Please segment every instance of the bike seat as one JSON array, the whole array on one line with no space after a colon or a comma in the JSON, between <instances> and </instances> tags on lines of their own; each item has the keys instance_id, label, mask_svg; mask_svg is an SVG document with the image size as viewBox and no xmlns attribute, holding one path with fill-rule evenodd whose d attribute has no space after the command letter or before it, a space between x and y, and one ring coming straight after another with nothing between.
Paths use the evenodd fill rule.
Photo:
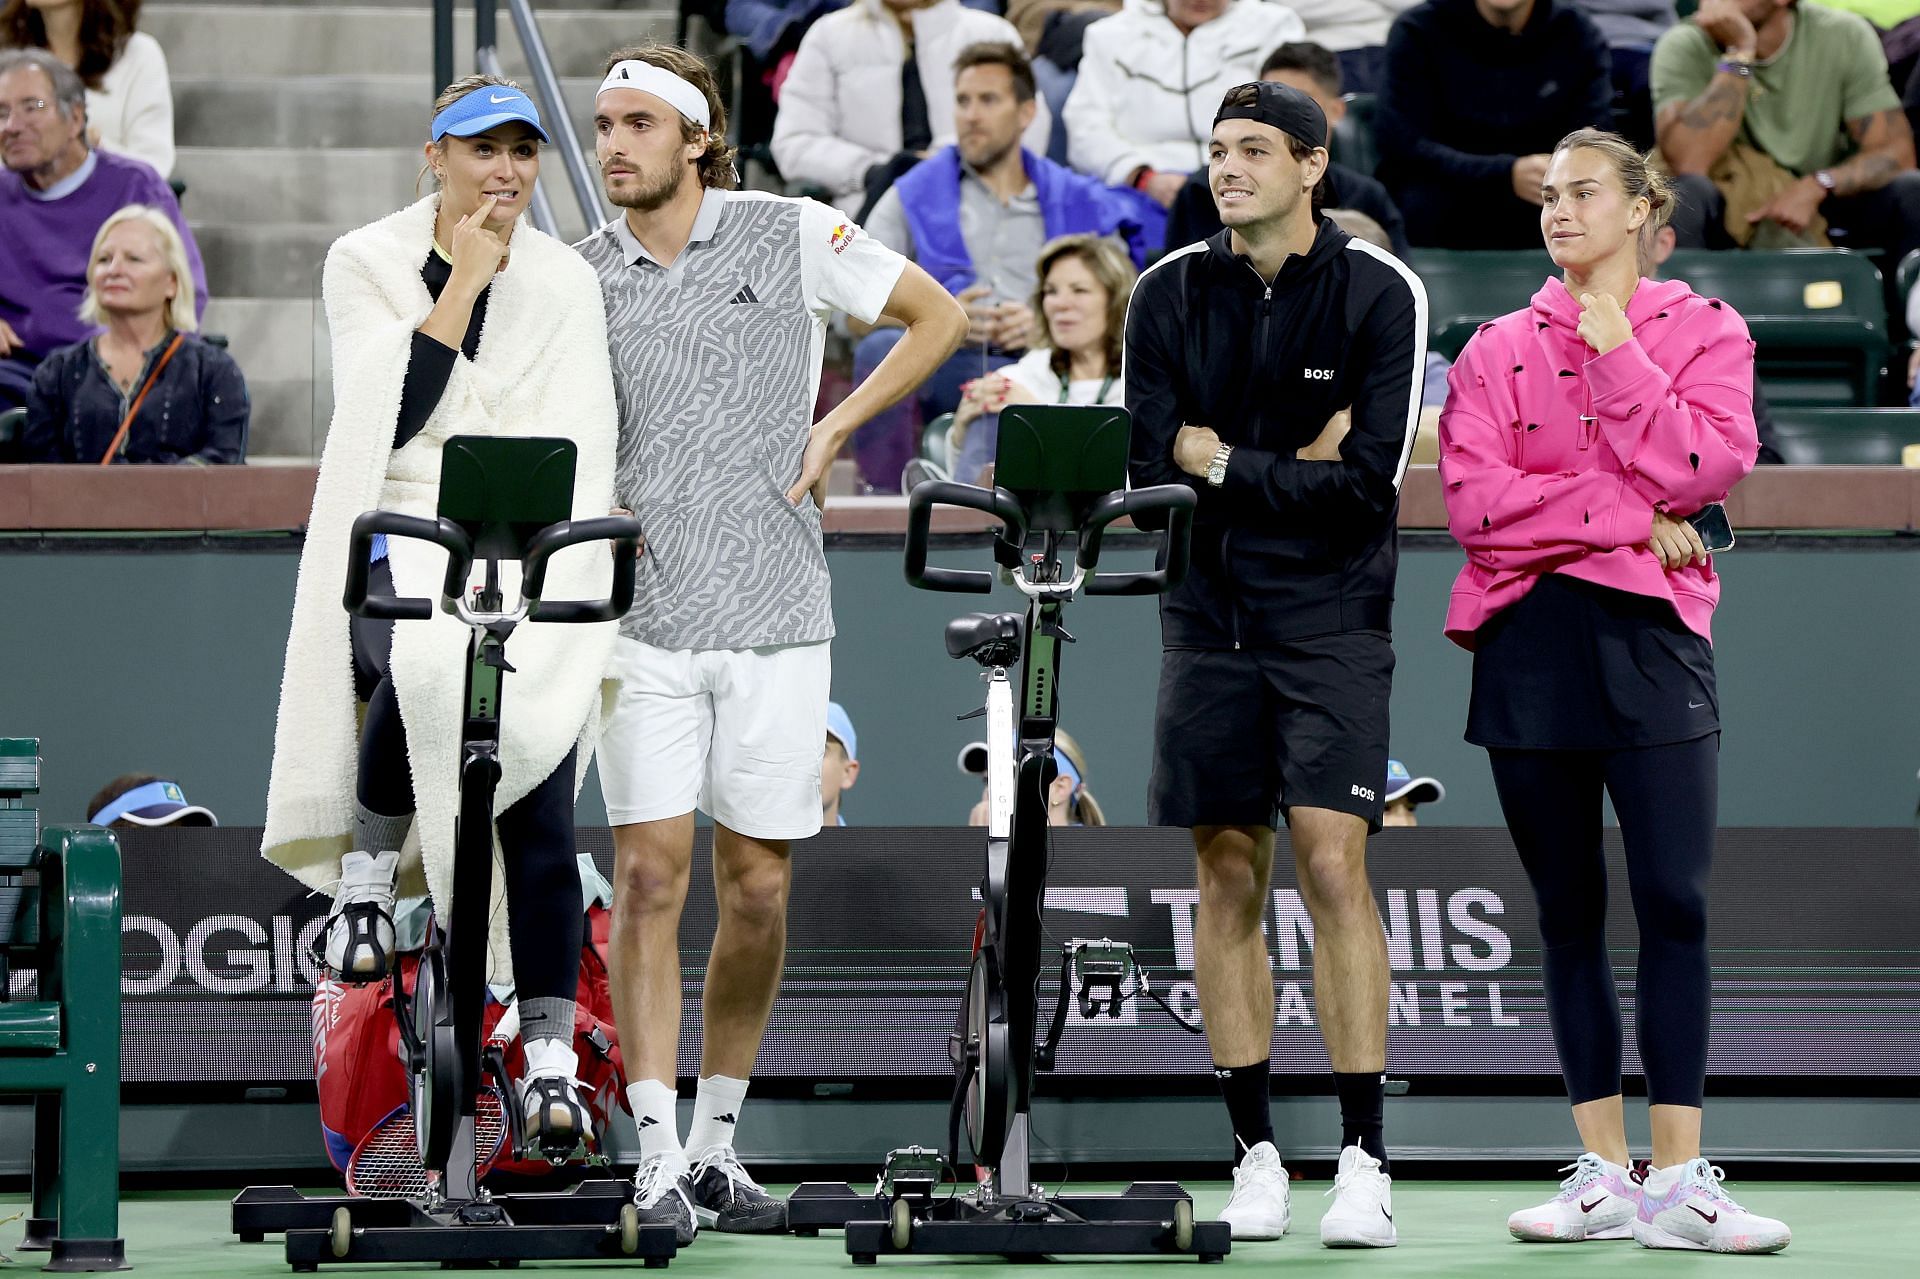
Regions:
<instances>
[{"instance_id":1,"label":"bike seat","mask_svg":"<svg viewBox=\"0 0 1920 1279\"><path fill-rule=\"evenodd\" d=\"M975 613L956 618L947 623L945 637L947 650L953 658L971 658L984 667L1010 665L1017 661L1021 651L1023 620L1018 613Z\"/></svg>"}]
</instances>

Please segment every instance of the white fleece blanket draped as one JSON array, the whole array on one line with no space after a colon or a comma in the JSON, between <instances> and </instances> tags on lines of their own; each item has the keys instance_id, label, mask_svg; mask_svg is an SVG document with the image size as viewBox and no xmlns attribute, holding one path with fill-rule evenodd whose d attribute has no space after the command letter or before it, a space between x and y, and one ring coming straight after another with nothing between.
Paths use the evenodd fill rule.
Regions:
<instances>
[{"instance_id":1,"label":"white fleece blanket draped","mask_svg":"<svg viewBox=\"0 0 1920 1279\"><path fill-rule=\"evenodd\" d=\"M412 336L434 305L420 272L432 244L437 195L338 239L325 260L323 290L332 341L335 402L299 569L276 731L262 855L314 889L330 889L352 844L358 735L348 616L342 605L351 523L361 512L377 508L430 518L436 512L441 447L454 434L566 437L579 446L572 517L604 516L611 507L617 421L600 290L591 268L569 247L523 223L512 236L509 263L492 281L486 319L474 360L458 359L440 403L421 433L398 451L392 445ZM508 642L501 728L503 774L496 794L496 814L528 793L578 745L576 797L616 685L607 676L617 625L528 624L521 623ZM390 664L407 739L417 816L401 860L400 894L429 892L444 919L450 906L467 626L437 610L431 620L395 622ZM547 599L604 598L612 577L605 544L564 551L550 566ZM416 539L390 538L390 565L398 594L439 598L446 553ZM497 832L489 940L489 980L512 980ZM517 564L504 573L510 600L518 585Z\"/></svg>"}]
</instances>

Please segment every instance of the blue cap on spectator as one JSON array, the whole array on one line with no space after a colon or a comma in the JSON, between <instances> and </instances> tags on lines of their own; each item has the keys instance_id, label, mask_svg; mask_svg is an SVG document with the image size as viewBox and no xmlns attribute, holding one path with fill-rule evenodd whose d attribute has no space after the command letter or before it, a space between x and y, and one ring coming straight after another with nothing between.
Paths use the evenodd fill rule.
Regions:
<instances>
[{"instance_id":1,"label":"blue cap on spectator","mask_svg":"<svg viewBox=\"0 0 1920 1279\"><path fill-rule=\"evenodd\" d=\"M827 733L841 744L849 760L857 762L857 736L847 713L838 703L829 701L827 712Z\"/></svg>"},{"instance_id":2,"label":"blue cap on spectator","mask_svg":"<svg viewBox=\"0 0 1920 1279\"><path fill-rule=\"evenodd\" d=\"M552 140L542 125L537 107L527 95L517 87L486 85L465 95L435 117L432 126L432 140L438 141L447 135L470 137L510 122L523 122L530 126L545 143Z\"/></svg>"},{"instance_id":3,"label":"blue cap on spectator","mask_svg":"<svg viewBox=\"0 0 1920 1279\"><path fill-rule=\"evenodd\" d=\"M111 800L88 820L94 825L107 826L119 819L147 827L173 824L218 826L217 818L210 810L188 802L181 787L173 781L157 780L130 789Z\"/></svg>"},{"instance_id":4,"label":"blue cap on spectator","mask_svg":"<svg viewBox=\"0 0 1920 1279\"><path fill-rule=\"evenodd\" d=\"M1388 763L1386 784L1383 803L1390 803L1404 799L1413 804L1439 802L1445 799L1444 786L1436 779L1429 777L1413 777L1408 769L1401 761L1390 759Z\"/></svg>"}]
</instances>

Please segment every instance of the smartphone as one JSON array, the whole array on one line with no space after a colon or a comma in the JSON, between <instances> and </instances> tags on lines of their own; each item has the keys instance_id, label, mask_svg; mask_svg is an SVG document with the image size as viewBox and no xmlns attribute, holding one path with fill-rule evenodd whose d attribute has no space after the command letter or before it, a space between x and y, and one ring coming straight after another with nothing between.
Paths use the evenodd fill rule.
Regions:
<instances>
[{"instance_id":1,"label":"smartphone","mask_svg":"<svg viewBox=\"0 0 1920 1279\"><path fill-rule=\"evenodd\" d=\"M1707 552L1716 553L1733 548L1736 540L1723 504L1714 503L1685 518L1700 537Z\"/></svg>"}]
</instances>

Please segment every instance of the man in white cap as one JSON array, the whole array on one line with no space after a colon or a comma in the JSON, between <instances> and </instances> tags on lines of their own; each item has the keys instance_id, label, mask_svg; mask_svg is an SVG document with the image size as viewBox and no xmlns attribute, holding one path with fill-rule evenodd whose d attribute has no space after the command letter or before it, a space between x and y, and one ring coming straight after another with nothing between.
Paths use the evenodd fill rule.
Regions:
<instances>
[{"instance_id":1,"label":"man in white cap","mask_svg":"<svg viewBox=\"0 0 1920 1279\"><path fill-rule=\"evenodd\" d=\"M633 609L622 622L615 660L623 686L597 755L617 852L610 972L641 1150L635 1197L643 1220L674 1223L684 1244L701 1222L725 1231L783 1231L786 1211L743 1170L733 1143L749 1075L781 982L792 841L818 833L834 620L820 523L829 466L856 427L909 392L953 351L967 330L966 312L925 272L867 237L839 211L815 202L738 191L721 100L708 67L684 50L657 43L613 53L595 103L596 152L607 196L623 213L577 246L602 280L620 420L615 494L641 521L645 540ZM676 1125L677 1043L682 1014L678 929L690 870L696 807L714 818L713 871L719 916L702 992L703 1034L693 1121L683 1148ZM905 325L907 335L872 377L817 422L813 421L827 318L838 310L871 325L883 314Z\"/></svg>"},{"instance_id":2,"label":"man in white cap","mask_svg":"<svg viewBox=\"0 0 1920 1279\"><path fill-rule=\"evenodd\" d=\"M1435 778L1424 776L1414 777L1401 760L1389 759L1386 786L1383 793L1384 809L1382 824L1386 827L1417 827L1419 823L1415 811L1420 804L1442 802L1446 796L1443 784Z\"/></svg>"}]
</instances>

